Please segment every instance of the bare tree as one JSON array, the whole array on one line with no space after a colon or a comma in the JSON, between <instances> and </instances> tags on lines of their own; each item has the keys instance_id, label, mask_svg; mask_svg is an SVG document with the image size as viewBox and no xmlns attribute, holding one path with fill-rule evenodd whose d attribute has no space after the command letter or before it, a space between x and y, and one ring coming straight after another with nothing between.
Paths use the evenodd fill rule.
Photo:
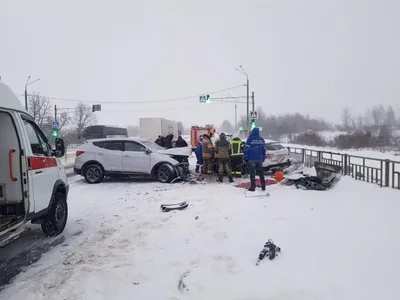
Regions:
<instances>
[{"instance_id":1,"label":"bare tree","mask_svg":"<svg viewBox=\"0 0 400 300\"><path fill-rule=\"evenodd\" d=\"M365 113L364 120L364 124L365 126L369 126L373 124L372 116L372 112L371 109L367 109Z\"/></svg>"},{"instance_id":2,"label":"bare tree","mask_svg":"<svg viewBox=\"0 0 400 300\"><path fill-rule=\"evenodd\" d=\"M375 106L372 108L372 112L371 112L374 125L376 126L374 127L378 127L383 124L384 119L385 115L385 110L383 106L381 105L377 106Z\"/></svg>"},{"instance_id":3,"label":"bare tree","mask_svg":"<svg viewBox=\"0 0 400 300\"><path fill-rule=\"evenodd\" d=\"M396 118L395 113L391 105L387 108L385 120L385 125L391 127L396 125Z\"/></svg>"},{"instance_id":4,"label":"bare tree","mask_svg":"<svg viewBox=\"0 0 400 300\"><path fill-rule=\"evenodd\" d=\"M362 115L359 115L357 118L357 127L358 129L362 129L364 125L364 119Z\"/></svg>"},{"instance_id":5,"label":"bare tree","mask_svg":"<svg viewBox=\"0 0 400 300\"><path fill-rule=\"evenodd\" d=\"M43 97L38 94L31 94L28 100L28 111L32 116L35 121L38 125L38 126L42 128L43 127L45 123L47 123L50 117L51 113L51 104L48 98Z\"/></svg>"},{"instance_id":6,"label":"bare tree","mask_svg":"<svg viewBox=\"0 0 400 300\"><path fill-rule=\"evenodd\" d=\"M69 124L71 120L71 118L68 114L68 112L62 112L59 117L59 129L61 129L65 126Z\"/></svg>"},{"instance_id":7,"label":"bare tree","mask_svg":"<svg viewBox=\"0 0 400 300\"><path fill-rule=\"evenodd\" d=\"M352 121L350 110L349 108L345 107L342 111L342 122L344 130L349 130L351 125Z\"/></svg>"},{"instance_id":8,"label":"bare tree","mask_svg":"<svg viewBox=\"0 0 400 300\"><path fill-rule=\"evenodd\" d=\"M92 110L90 106L88 106L81 102L77 105L75 109L73 118L72 120L75 127L75 130L79 137L80 136L82 135L83 131L86 127L95 123L96 121L96 117L92 112Z\"/></svg>"}]
</instances>

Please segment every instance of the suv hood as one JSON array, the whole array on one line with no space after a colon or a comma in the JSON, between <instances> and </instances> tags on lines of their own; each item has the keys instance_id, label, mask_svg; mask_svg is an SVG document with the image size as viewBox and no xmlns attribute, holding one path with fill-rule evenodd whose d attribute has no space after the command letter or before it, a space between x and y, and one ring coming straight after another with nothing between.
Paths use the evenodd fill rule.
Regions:
<instances>
[{"instance_id":1,"label":"suv hood","mask_svg":"<svg viewBox=\"0 0 400 300\"><path fill-rule=\"evenodd\" d=\"M184 147L180 148L172 148L164 150L160 150L157 152L169 155L184 156L189 157L192 153L192 149L189 147Z\"/></svg>"}]
</instances>

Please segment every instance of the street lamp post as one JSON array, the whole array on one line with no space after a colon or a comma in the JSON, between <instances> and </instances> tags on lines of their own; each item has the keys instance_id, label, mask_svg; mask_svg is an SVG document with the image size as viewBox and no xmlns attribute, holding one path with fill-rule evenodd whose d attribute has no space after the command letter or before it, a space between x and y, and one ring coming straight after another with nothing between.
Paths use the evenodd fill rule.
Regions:
<instances>
[{"instance_id":1,"label":"street lamp post","mask_svg":"<svg viewBox=\"0 0 400 300\"><path fill-rule=\"evenodd\" d=\"M234 122L235 130L235 134L237 131L237 107L238 99L236 98L234 98L235 104L234 106L235 110ZM231 97L233 97L230 93L226 93Z\"/></svg>"},{"instance_id":2,"label":"street lamp post","mask_svg":"<svg viewBox=\"0 0 400 300\"><path fill-rule=\"evenodd\" d=\"M27 112L28 110L28 106L27 91L27 86L28 86L40 80L40 78L38 78L32 82L29 83L29 81L31 77L32 76L29 76L25 85L25 89L24 93L25 99L25 108Z\"/></svg>"},{"instance_id":3,"label":"street lamp post","mask_svg":"<svg viewBox=\"0 0 400 300\"><path fill-rule=\"evenodd\" d=\"M248 75L245 71L241 65L239 65L239 68L241 69L236 68L234 69L241 73L245 75L247 79L246 85L247 87L247 114L246 116L247 124L246 126L248 127L250 123L249 122L249 113L250 115L249 108L249 79Z\"/></svg>"}]
</instances>

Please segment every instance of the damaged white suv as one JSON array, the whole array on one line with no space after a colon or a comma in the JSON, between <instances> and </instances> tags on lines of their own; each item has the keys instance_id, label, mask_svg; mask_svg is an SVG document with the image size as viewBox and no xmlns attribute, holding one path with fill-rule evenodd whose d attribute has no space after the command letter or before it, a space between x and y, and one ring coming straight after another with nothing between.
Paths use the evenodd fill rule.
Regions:
<instances>
[{"instance_id":1,"label":"damaged white suv","mask_svg":"<svg viewBox=\"0 0 400 300\"><path fill-rule=\"evenodd\" d=\"M83 176L89 184L100 183L106 176L111 177L149 177L154 178L163 183L167 183L180 178L184 179L188 171L188 158L191 154L192 150L188 147L182 148L173 148L167 150L151 141L132 138L105 138L101 139L95 139L86 141L76 152L76 157L74 165L74 172Z\"/></svg>"}]
</instances>

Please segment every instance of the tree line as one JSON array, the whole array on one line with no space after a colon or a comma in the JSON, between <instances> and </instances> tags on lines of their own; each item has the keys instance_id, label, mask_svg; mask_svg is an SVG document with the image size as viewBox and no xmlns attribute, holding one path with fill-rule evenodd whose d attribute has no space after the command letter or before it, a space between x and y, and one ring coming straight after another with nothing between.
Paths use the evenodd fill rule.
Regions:
<instances>
[{"instance_id":1,"label":"tree line","mask_svg":"<svg viewBox=\"0 0 400 300\"><path fill-rule=\"evenodd\" d=\"M350 131L359 129L366 130L374 130L378 129L382 126L387 126L395 128L400 126L400 118L397 117L393 107L389 105L385 108L384 106L380 104L367 109L364 113L358 114L353 115L351 111L348 107L343 108L341 118L342 123L336 127L339 129L346 131Z\"/></svg>"},{"instance_id":2,"label":"tree line","mask_svg":"<svg viewBox=\"0 0 400 300\"><path fill-rule=\"evenodd\" d=\"M258 108L258 118L256 122L257 127L261 127L262 129L261 133L263 137L278 140L284 135L287 136L291 136L295 134L309 130L320 131L333 129L333 126L322 119L311 118L309 115L303 115L299 113L280 115L268 115L260 108ZM228 120L224 120L217 130L224 132L234 132L234 127ZM242 116L239 120L238 127L242 126L246 128L247 119L246 116Z\"/></svg>"},{"instance_id":3,"label":"tree line","mask_svg":"<svg viewBox=\"0 0 400 300\"><path fill-rule=\"evenodd\" d=\"M355 149L364 148L383 148L392 147L400 148L400 138L396 131L400 129L400 118L397 117L395 112L391 105L385 108L383 105L376 105L371 108L367 109L363 114L352 115L350 108L343 108L341 118L341 124L336 125L336 129L343 132L327 142L317 131L308 131L295 136L291 141L292 143L318 146L332 146L341 149L347 149L351 148Z\"/></svg>"}]
</instances>

